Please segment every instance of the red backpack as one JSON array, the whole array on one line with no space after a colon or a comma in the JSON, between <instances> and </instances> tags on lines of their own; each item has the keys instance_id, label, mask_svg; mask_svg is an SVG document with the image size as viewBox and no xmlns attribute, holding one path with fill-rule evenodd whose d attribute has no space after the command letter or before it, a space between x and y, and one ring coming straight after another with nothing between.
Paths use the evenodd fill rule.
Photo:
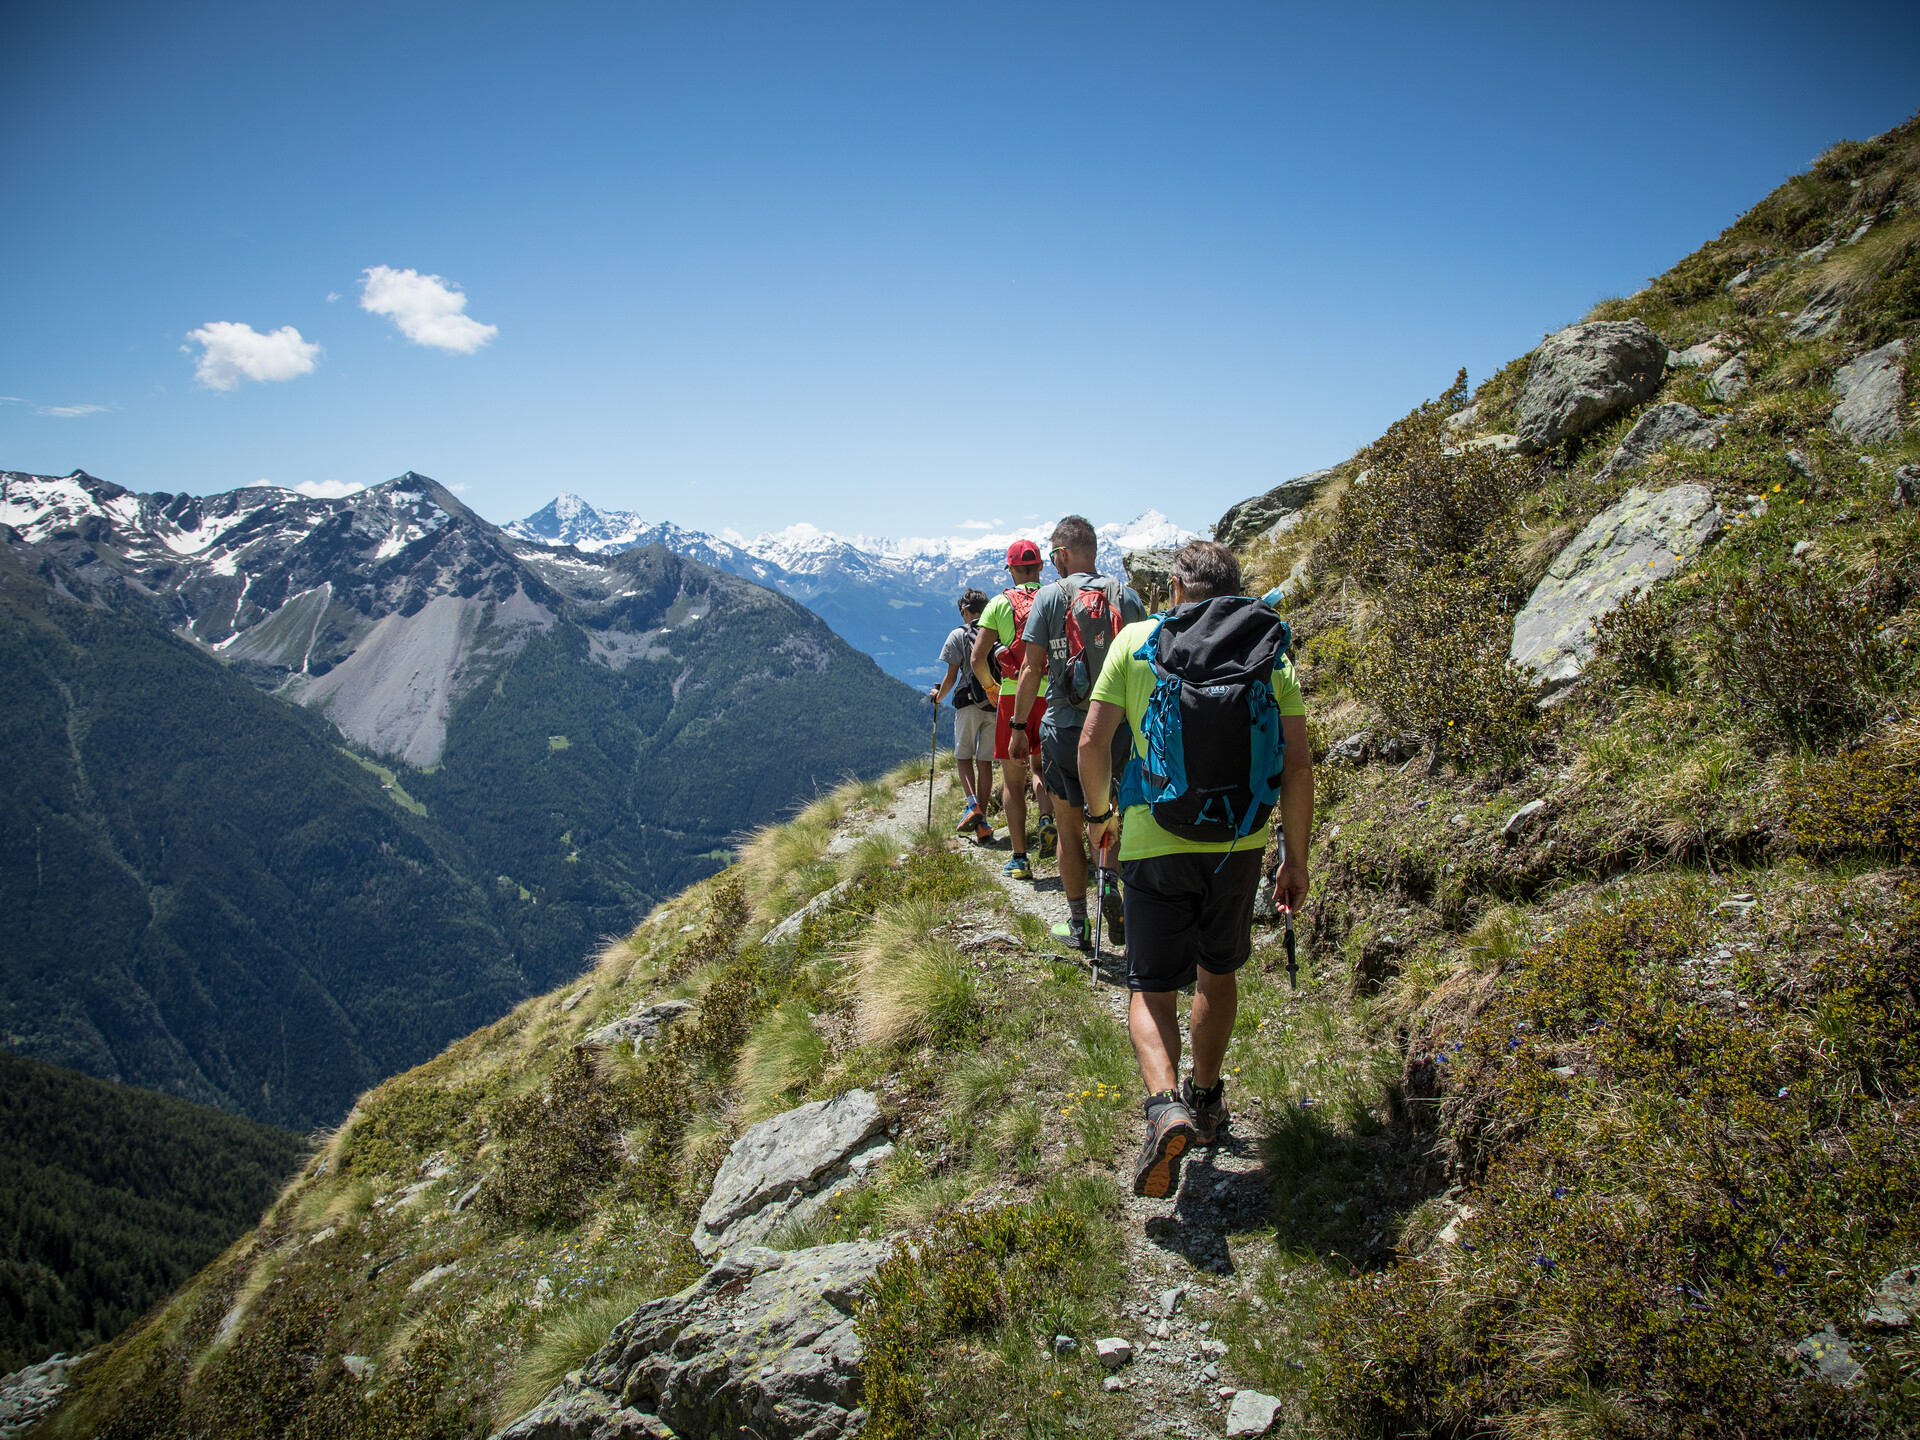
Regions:
<instances>
[{"instance_id":1,"label":"red backpack","mask_svg":"<svg viewBox=\"0 0 1920 1440\"><path fill-rule=\"evenodd\" d=\"M1110 645L1123 624L1118 586L1112 579L1101 578L1076 590L1069 600L1064 626L1066 664L1063 678L1065 698L1076 709L1085 709L1090 702L1091 692L1103 668Z\"/></svg>"},{"instance_id":2,"label":"red backpack","mask_svg":"<svg viewBox=\"0 0 1920 1440\"><path fill-rule=\"evenodd\" d=\"M1009 602L1013 613L1013 642L995 646L989 655L989 670L995 679L1002 680L1016 674L1025 654L1026 643L1021 637L1038 590L1015 586L1002 592Z\"/></svg>"}]
</instances>

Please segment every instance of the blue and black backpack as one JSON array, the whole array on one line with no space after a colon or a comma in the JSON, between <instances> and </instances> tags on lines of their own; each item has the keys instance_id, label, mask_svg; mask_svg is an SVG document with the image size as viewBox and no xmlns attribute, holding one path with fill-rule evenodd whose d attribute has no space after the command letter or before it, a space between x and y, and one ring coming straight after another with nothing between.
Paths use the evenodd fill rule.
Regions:
<instances>
[{"instance_id":1,"label":"blue and black backpack","mask_svg":"<svg viewBox=\"0 0 1920 1440\"><path fill-rule=\"evenodd\" d=\"M1270 674L1290 646L1290 627L1262 602L1245 596L1222 596L1163 613L1133 658L1150 661L1157 680L1140 727L1145 756L1133 755L1123 772L1119 805L1148 805L1156 822L1169 833L1195 842L1232 842L1264 827L1277 800L1285 745Z\"/></svg>"}]
</instances>

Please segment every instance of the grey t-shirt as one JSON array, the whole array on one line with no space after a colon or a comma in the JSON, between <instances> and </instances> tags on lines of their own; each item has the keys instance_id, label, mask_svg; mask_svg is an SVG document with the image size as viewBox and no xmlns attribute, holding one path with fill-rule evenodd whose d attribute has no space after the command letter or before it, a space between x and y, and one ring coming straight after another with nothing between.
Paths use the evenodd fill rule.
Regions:
<instances>
[{"instance_id":1,"label":"grey t-shirt","mask_svg":"<svg viewBox=\"0 0 1920 1440\"><path fill-rule=\"evenodd\" d=\"M1049 686L1044 724L1058 732L1076 730L1084 723L1087 710L1073 706L1067 698L1067 644L1065 629L1071 593L1102 578L1088 573L1077 573L1040 589L1033 603L1022 639L1047 645ZM1147 619L1147 610L1133 589L1113 582L1117 591L1122 625ZM1088 687L1098 676L1089 676Z\"/></svg>"},{"instance_id":2,"label":"grey t-shirt","mask_svg":"<svg viewBox=\"0 0 1920 1440\"><path fill-rule=\"evenodd\" d=\"M955 690L965 686L971 676L971 662L973 643L968 627L962 626L952 630L943 645L939 657L940 663L959 667L955 679ZM993 701L989 702L980 708L993 709Z\"/></svg>"}]
</instances>

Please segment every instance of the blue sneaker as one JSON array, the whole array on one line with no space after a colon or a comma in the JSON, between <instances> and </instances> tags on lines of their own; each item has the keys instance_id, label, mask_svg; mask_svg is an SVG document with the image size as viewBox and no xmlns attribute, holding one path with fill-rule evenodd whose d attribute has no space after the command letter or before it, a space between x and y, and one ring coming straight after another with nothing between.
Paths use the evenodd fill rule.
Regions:
<instances>
[{"instance_id":1,"label":"blue sneaker","mask_svg":"<svg viewBox=\"0 0 1920 1440\"><path fill-rule=\"evenodd\" d=\"M956 832L964 834L974 830L982 817L980 807L977 798L969 796L963 813L955 827Z\"/></svg>"},{"instance_id":2,"label":"blue sneaker","mask_svg":"<svg viewBox=\"0 0 1920 1440\"><path fill-rule=\"evenodd\" d=\"M1015 853L1002 869L1001 874L1006 877L1017 880L1032 880L1033 871L1026 854Z\"/></svg>"}]
</instances>

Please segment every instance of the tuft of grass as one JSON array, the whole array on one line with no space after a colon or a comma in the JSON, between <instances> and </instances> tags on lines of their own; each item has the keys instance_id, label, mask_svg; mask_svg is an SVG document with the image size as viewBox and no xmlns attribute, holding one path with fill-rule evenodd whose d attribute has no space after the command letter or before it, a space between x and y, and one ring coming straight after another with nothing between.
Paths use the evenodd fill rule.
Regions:
<instances>
[{"instance_id":1,"label":"tuft of grass","mask_svg":"<svg viewBox=\"0 0 1920 1440\"><path fill-rule=\"evenodd\" d=\"M535 1340L523 1351L494 1411L496 1425L505 1425L534 1406L572 1371L579 1368L605 1343L613 1329L656 1294L648 1287L631 1287L584 1300L542 1317Z\"/></svg>"},{"instance_id":2,"label":"tuft of grass","mask_svg":"<svg viewBox=\"0 0 1920 1440\"><path fill-rule=\"evenodd\" d=\"M750 1125L791 1107L795 1093L803 1090L824 1064L829 1051L828 1041L814 1025L814 1017L804 1003L791 999L774 1008L749 1034L734 1068L735 1099L743 1122Z\"/></svg>"},{"instance_id":3,"label":"tuft of grass","mask_svg":"<svg viewBox=\"0 0 1920 1440\"><path fill-rule=\"evenodd\" d=\"M928 936L943 920L939 904L929 898L907 899L877 914L853 957L855 1031L863 1045L897 1046L916 1039L934 1041L953 1039L970 1029L978 1013L978 973L973 963L951 944Z\"/></svg>"}]
</instances>

